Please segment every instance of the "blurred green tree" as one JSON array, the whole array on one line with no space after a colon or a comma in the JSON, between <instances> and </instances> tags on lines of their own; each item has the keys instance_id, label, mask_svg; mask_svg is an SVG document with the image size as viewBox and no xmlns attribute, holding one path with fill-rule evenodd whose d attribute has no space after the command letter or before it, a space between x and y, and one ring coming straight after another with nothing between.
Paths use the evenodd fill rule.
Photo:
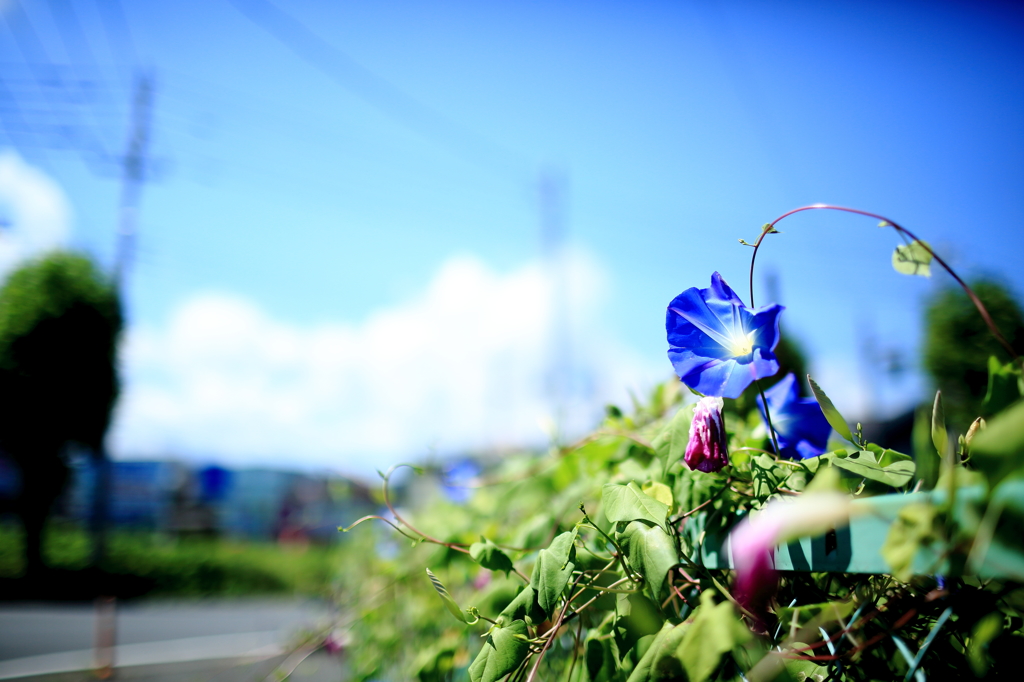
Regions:
<instances>
[{"instance_id":1,"label":"blurred green tree","mask_svg":"<svg viewBox=\"0 0 1024 682\"><path fill-rule=\"evenodd\" d=\"M95 458L102 457L102 444L118 392L116 348L122 325L121 305L115 287L86 256L58 251L15 269L0 290L0 447L12 457L21 471L22 487L17 506L25 529L25 566L30 577L42 571L41 541L44 522L68 478L68 465L64 458L67 446L74 442L89 448Z\"/></svg>"},{"instance_id":2,"label":"blurred green tree","mask_svg":"<svg viewBox=\"0 0 1024 682\"><path fill-rule=\"evenodd\" d=\"M987 363L989 356L994 355L1004 364L1012 358L993 336L967 295L959 288L948 288L937 293L927 306L924 348L924 364L936 388L942 390L947 421L958 433L964 433L976 416L992 416L982 414L981 404L986 392L988 377ZM1024 355L1024 315L1010 291L1001 284L988 280L980 280L970 285L984 304L998 328L1017 353Z\"/></svg>"}]
</instances>

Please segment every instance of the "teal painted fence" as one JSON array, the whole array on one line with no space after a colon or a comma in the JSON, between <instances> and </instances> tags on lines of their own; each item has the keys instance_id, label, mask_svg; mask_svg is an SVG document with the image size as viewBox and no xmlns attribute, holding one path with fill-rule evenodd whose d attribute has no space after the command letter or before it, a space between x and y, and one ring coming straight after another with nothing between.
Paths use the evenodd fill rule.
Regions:
<instances>
[{"instance_id":1,"label":"teal painted fence","mask_svg":"<svg viewBox=\"0 0 1024 682\"><path fill-rule=\"evenodd\" d=\"M880 552L892 525L903 507L913 504L945 505L948 493L945 489L927 492L888 495L856 500L849 524L819 537L806 538L775 548L775 567L782 571L842 572L850 573L887 573L891 571ZM997 577L1024 579L1024 535L1016 539L1016 546L1007 546L1004 533L1002 538L995 537L980 561L976 574L980 578ZM733 568L727 529L704 526L715 521L712 515L700 515L689 521L695 525L685 531L690 538L704 538L699 544L699 559L707 567L720 569ZM945 546L933 545L922 549L917 553L913 566L916 574L960 575L963 571L944 557ZM958 490L955 495L955 518L974 521L974 527L980 519L986 490L981 486ZM990 503L1002 509L1024 508L1024 480L1007 481L997 489Z\"/></svg>"}]
</instances>

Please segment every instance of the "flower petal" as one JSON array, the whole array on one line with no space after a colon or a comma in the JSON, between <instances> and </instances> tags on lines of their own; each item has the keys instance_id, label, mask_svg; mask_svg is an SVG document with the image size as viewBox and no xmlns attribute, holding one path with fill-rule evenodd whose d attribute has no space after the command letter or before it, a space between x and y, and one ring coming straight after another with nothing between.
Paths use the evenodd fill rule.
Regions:
<instances>
[{"instance_id":1,"label":"flower petal","mask_svg":"<svg viewBox=\"0 0 1024 682\"><path fill-rule=\"evenodd\" d=\"M755 347L762 347L774 352L778 344L780 336L779 325L779 315L785 308L777 304L771 304L752 311L754 317L749 324L754 333L752 341Z\"/></svg>"},{"instance_id":2,"label":"flower petal","mask_svg":"<svg viewBox=\"0 0 1024 682\"><path fill-rule=\"evenodd\" d=\"M690 387L706 395L737 398L754 380L777 374L779 366L773 352L779 338L779 314L783 308L775 304L755 310L749 310L716 271L711 277L711 287L704 289L690 288L672 300L666 314L666 327L670 359L679 377Z\"/></svg>"},{"instance_id":3,"label":"flower petal","mask_svg":"<svg viewBox=\"0 0 1024 682\"><path fill-rule=\"evenodd\" d=\"M826 450L831 428L816 401L805 398L800 398L795 375L791 373L765 392L782 457L806 459L820 455ZM766 424L762 400L758 396L757 403Z\"/></svg>"}]
</instances>

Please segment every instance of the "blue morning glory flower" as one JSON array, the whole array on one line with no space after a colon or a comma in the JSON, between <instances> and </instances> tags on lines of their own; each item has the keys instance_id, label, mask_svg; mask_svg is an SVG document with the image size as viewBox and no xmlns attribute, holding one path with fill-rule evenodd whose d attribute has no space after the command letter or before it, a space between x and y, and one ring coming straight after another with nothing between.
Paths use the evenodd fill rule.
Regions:
<instances>
[{"instance_id":1,"label":"blue morning glory flower","mask_svg":"<svg viewBox=\"0 0 1024 682\"><path fill-rule=\"evenodd\" d=\"M765 392L782 457L790 459L806 459L819 456L826 450L831 429L817 401L807 398L800 398L795 375L791 373ZM757 401L763 420L764 414L763 401L758 395Z\"/></svg>"},{"instance_id":2,"label":"blue morning glory flower","mask_svg":"<svg viewBox=\"0 0 1024 682\"><path fill-rule=\"evenodd\" d=\"M470 500L474 491L474 481L481 472L476 462L467 459L450 464L442 470L442 491L449 500L457 504L464 504Z\"/></svg>"},{"instance_id":3,"label":"blue morning glory flower","mask_svg":"<svg viewBox=\"0 0 1024 682\"><path fill-rule=\"evenodd\" d=\"M779 340L779 315L783 307L775 304L752 310L745 305L716 271L708 289L689 288L668 304L666 326L669 345L668 355L678 376L687 386L707 396L737 398L754 380L774 375L780 368L774 352Z\"/></svg>"}]
</instances>

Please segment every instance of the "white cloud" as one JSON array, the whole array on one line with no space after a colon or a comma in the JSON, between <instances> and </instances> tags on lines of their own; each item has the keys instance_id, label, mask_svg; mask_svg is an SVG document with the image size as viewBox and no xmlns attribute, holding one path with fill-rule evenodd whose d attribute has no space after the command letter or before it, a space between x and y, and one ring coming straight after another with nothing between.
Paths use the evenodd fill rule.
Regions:
<instances>
[{"instance_id":1,"label":"white cloud","mask_svg":"<svg viewBox=\"0 0 1024 682\"><path fill-rule=\"evenodd\" d=\"M504 275L495 272L473 256L449 258L422 293L396 306L378 311L360 324L326 324L302 327L271 317L254 302L230 293L201 293L182 302L162 329L131 329L124 353L126 385L111 439L117 456L201 456L226 461L333 467L364 472L422 456L433 446L443 452L542 444L546 439L538 423L552 417L544 386L554 344L548 330L552 309L549 281L542 267L536 263ZM570 345L566 429L571 432L592 426L605 401L625 399L627 389L646 388L666 373L661 363L645 363L620 346L598 323L604 278L599 266L577 252L567 257L567 332Z\"/></svg>"},{"instance_id":2,"label":"white cloud","mask_svg":"<svg viewBox=\"0 0 1024 682\"><path fill-rule=\"evenodd\" d=\"M13 150L0 151L0 220L4 221L0 229L0 280L21 260L61 246L66 241L69 232L70 210L68 202L59 185L41 170L28 164Z\"/></svg>"}]
</instances>

